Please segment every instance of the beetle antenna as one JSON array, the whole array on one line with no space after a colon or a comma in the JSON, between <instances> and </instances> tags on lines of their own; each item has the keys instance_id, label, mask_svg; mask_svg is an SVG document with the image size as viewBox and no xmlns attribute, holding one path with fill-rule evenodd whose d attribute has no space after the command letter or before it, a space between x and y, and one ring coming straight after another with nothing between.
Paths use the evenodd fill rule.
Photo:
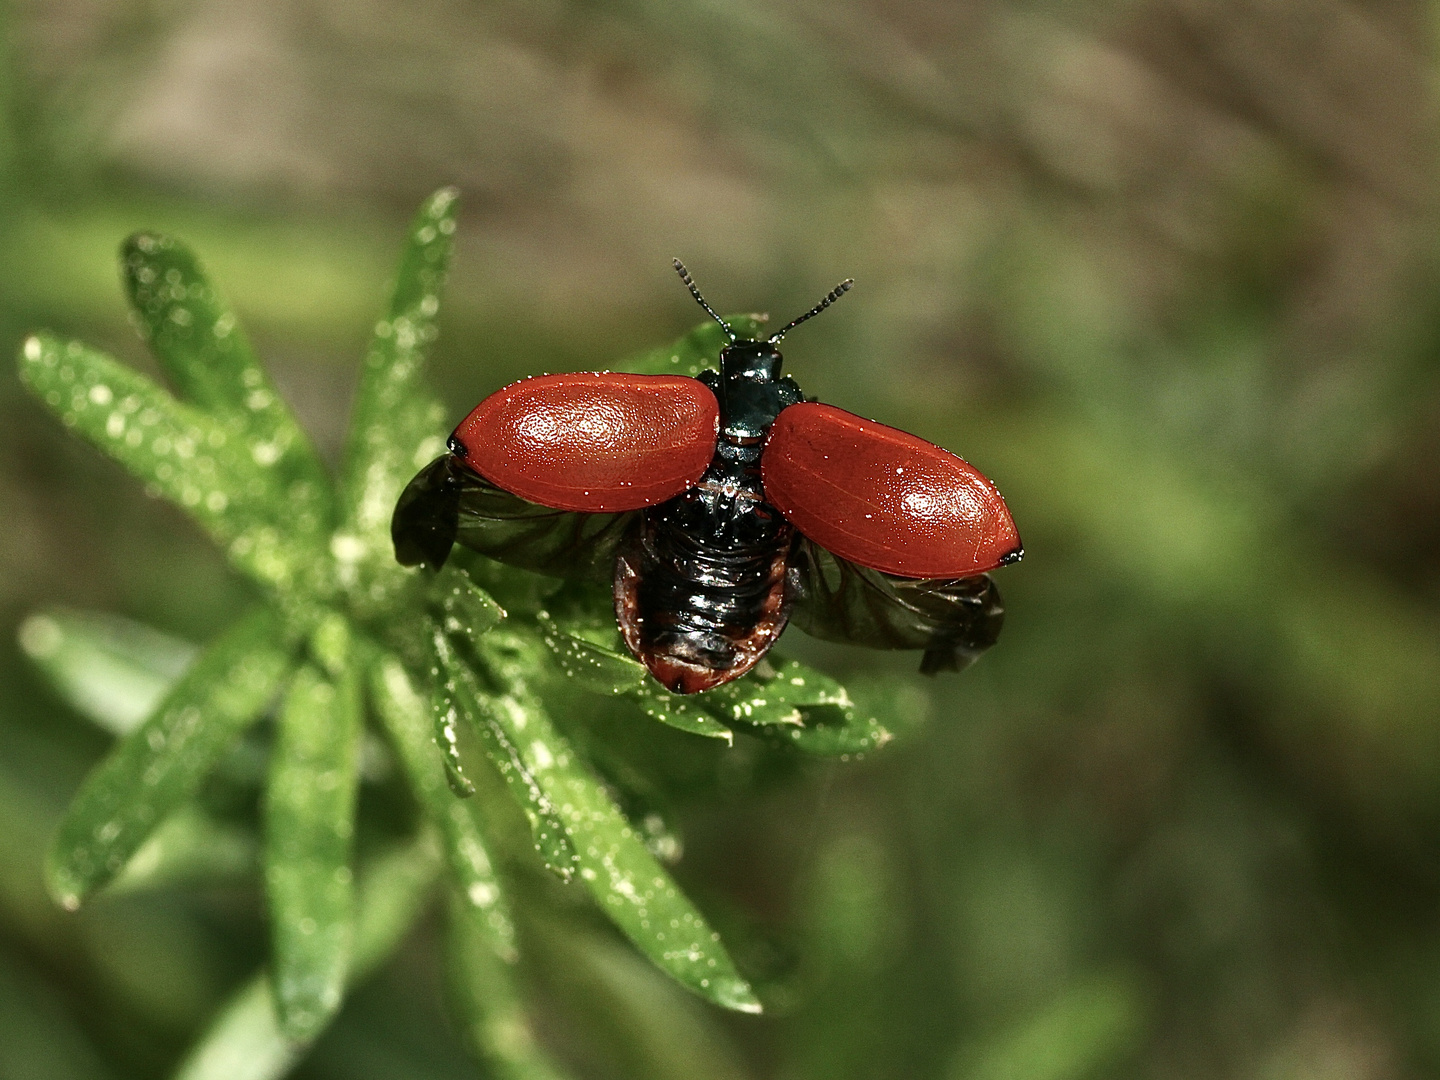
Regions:
<instances>
[{"instance_id":1,"label":"beetle antenna","mask_svg":"<svg viewBox=\"0 0 1440 1080\"><path fill-rule=\"evenodd\" d=\"M691 294L707 313L718 322L726 334L732 345L737 341L737 336L727 323L713 310L703 297L694 283L688 271L682 262L677 257L673 262L674 267Z\"/></svg>"},{"instance_id":2,"label":"beetle antenna","mask_svg":"<svg viewBox=\"0 0 1440 1080\"><path fill-rule=\"evenodd\" d=\"M779 342L784 335L802 323L820 313L837 300L854 285L853 279L846 279L834 288L822 301L809 311L794 320L782 328L767 340L767 344L774 344Z\"/></svg>"}]
</instances>

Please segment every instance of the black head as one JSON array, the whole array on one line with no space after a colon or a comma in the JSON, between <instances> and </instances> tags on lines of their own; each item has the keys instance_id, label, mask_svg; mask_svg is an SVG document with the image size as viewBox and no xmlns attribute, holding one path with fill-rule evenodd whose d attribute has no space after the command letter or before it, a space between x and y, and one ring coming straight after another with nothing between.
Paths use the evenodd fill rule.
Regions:
<instances>
[{"instance_id":1,"label":"black head","mask_svg":"<svg viewBox=\"0 0 1440 1080\"><path fill-rule=\"evenodd\" d=\"M745 378L760 381L772 381L778 378L782 361L781 354L776 346L786 333L821 312L852 287L854 279L846 279L828 294L815 307L787 324L766 340L739 339L731 328L704 299L681 261L675 258L674 267L696 301L722 328L731 343L721 351L722 374L727 378Z\"/></svg>"},{"instance_id":2,"label":"black head","mask_svg":"<svg viewBox=\"0 0 1440 1080\"><path fill-rule=\"evenodd\" d=\"M722 349L720 355L721 373L727 379L743 378L759 381L773 381L779 378L783 358L776 345L769 341L745 339L737 339Z\"/></svg>"}]
</instances>

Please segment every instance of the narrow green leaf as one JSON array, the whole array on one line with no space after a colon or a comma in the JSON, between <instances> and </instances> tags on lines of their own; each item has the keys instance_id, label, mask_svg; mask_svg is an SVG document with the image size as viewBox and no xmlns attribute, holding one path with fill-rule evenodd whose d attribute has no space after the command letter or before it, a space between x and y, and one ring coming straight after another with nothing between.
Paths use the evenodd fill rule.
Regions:
<instances>
[{"instance_id":1,"label":"narrow green leaf","mask_svg":"<svg viewBox=\"0 0 1440 1080\"><path fill-rule=\"evenodd\" d=\"M893 734L870 713L852 706L801 706L802 726L771 725L762 730L777 740L787 742L808 753L816 755L845 757L864 754L883 746L891 740Z\"/></svg>"},{"instance_id":2,"label":"narrow green leaf","mask_svg":"<svg viewBox=\"0 0 1440 1080\"><path fill-rule=\"evenodd\" d=\"M235 824L218 821L193 804L179 808L155 830L106 889L107 895L138 892L186 884L233 880L247 876L257 868L259 860L259 841L253 829Z\"/></svg>"},{"instance_id":3,"label":"narrow green leaf","mask_svg":"<svg viewBox=\"0 0 1440 1080\"><path fill-rule=\"evenodd\" d=\"M793 660L778 660L772 656L747 677L700 695L704 707L727 719L756 726L769 736L788 743L808 753L824 756L844 756L862 754L885 745L893 736L869 711L856 706L843 686L828 675Z\"/></svg>"},{"instance_id":4,"label":"narrow green leaf","mask_svg":"<svg viewBox=\"0 0 1440 1080\"><path fill-rule=\"evenodd\" d=\"M270 974L262 970L233 996L175 1072L175 1080L277 1080L291 1070L308 1048L291 1040L281 1030ZM354 957L350 973L351 984L358 983L392 952L416 922L439 869L439 852L428 832L414 842L374 858L362 867L358 891Z\"/></svg>"},{"instance_id":5,"label":"narrow green leaf","mask_svg":"<svg viewBox=\"0 0 1440 1080\"><path fill-rule=\"evenodd\" d=\"M561 628L547 613L542 611L539 616L541 639L562 671L584 689L598 694L617 695L637 691L648 676L645 668L632 657L596 644Z\"/></svg>"},{"instance_id":6,"label":"narrow green leaf","mask_svg":"<svg viewBox=\"0 0 1440 1080\"><path fill-rule=\"evenodd\" d=\"M263 584L287 591L315 559L320 523L276 496L264 467L258 463L235 428L177 400L152 381L107 356L74 341L64 345L46 334L28 337L21 350L20 377L63 422L147 484L147 491L171 500L193 517L225 550L233 566Z\"/></svg>"},{"instance_id":7,"label":"narrow green leaf","mask_svg":"<svg viewBox=\"0 0 1440 1080\"><path fill-rule=\"evenodd\" d=\"M269 609L260 609L240 621L201 655L142 726L117 745L88 777L64 817L47 859L46 874L49 891L63 907L74 910L85 896L117 874L157 825L189 798L239 734L267 709L292 662L278 619Z\"/></svg>"},{"instance_id":8,"label":"narrow green leaf","mask_svg":"<svg viewBox=\"0 0 1440 1080\"><path fill-rule=\"evenodd\" d=\"M481 690L472 672L466 667L443 632L437 628L433 635L438 667L436 710L450 716L463 716L474 729L488 758L502 775L508 789L526 815L536 848L546 867L566 881L574 874L577 856L556 807L534 775L520 748L525 736L526 717L521 706L510 695L492 695Z\"/></svg>"},{"instance_id":9,"label":"narrow green leaf","mask_svg":"<svg viewBox=\"0 0 1440 1080\"><path fill-rule=\"evenodd\" d=\"M706 368L717 368L720 351L728 342L721 327L712 320L699 325L673 345L649 350L616 364L615 370L646 374L673 374L693 377ZM759 333L766 320L761 315L726 315L726 321L740 338L753 337Z\"/></svg>"},{"instance_id":10,"label":"narrow green leaf","mask_svg":"<svg viewBox=\"0 0 1440 1080\"><path fill-rule=\"evenodd\" d=\"M526 676L540 665L540 644L527 642L518 632L496 630L484 640L481 653L492 675L510 690L509 731L526 767L559 811L577 852L581 878L605 914L656 964L690 989L724 1007L746 1012L760 1012L761 1005L737 970L716 933L647 848L644 837L626 819L607 792L555 728L539 700L527 689Z\"/></svg>"},{"instance_id":11,"label":"narrow green leaf","mask_svg":"<svg viewBox=\"0 0 1440 1080\"><path fill-rule=\"evenodd\" d=\"M320 524L330 521L331 484L317 453L265 373L235 315L208 278L194 253L181 240L154 233L135 233L121 249L122 276L143 337L182 397L218 417L236 420L253 461L267 471L274 491L286 499L292 513Z\"/></svg>"},{"instance_id":12,"label":"narrow green leaf","mask_svg":"<svg viewBox=\"0 0 1440 1080\"><path fill-rule=\"evenodd\" d=\"M352 417L341 484L341 527L332 545L344 581L358 580L362 573L382 595L406 576L393 559L389 527L395 504L403 488L418 469L444 451L445 410L424 378L425 355L437 332L436 317L453 244L458 194L452 187L437 191L423 204L410 229L388 310L376 325L366 357Z\"/></svg>"},{"instance_id":13,"label":"narrow green leaf","mask_svg":"<svg viewBox=\"0 0 1440 1080\"><path fill-rule=\"evenodd\" d=\"M460 896L452 893L448 918L447 964L452 1002L462 1037L473 1054L504 1080L562 1080L565 1074L555 1066L536 1042L505 957L494 950L493 936L483 916Z\"/></svg>"},{"instance_id":14,"label":"narrow green leaf","mask_svg":"<svg viewBox=\"0 0 1440 1080\"><path fill-rule=\"evenodd\" d=\"M17 635L20 646L65 701L100 727L120 737L130 733L147 718L197 655L197 647L134 621L102 613L53 609L32 614L21 623Z\"/></svg>"},{"instance_id":15,"label":"narrow green leaf","mask_svg":"<svg viewBox=\"0 0 1440 1080\"><path fill-rule=\"evenodd\" d=\"M689 733L723 740L729 745L733 744L733 731L690 697L673 694L648 677L629 695L646 715L664 724Z\"/></svg>"},{"instance_id":16,"label":"narrow green leaf","mask_svg":"<svg viewBox=\"0 0 1440 1080\"><path fill-rule=\"evenodd\" d=\"M369 660L370 688L376 712L389 734L413 792L426 815L438 829L452 878L473 912L469 917L488 935L488 949L509 962L517 957L514 924L470 805L457 798L449 788L442 760L432 739L427 703L414 687L402 664L392 656L379 653Z\"/></svg>"},{"instance_id":17,"label":"narrow green leaf","mask_svg":"<svg viewBox=\"0 0 1440 1080\"><path fill-rule=\"evenodd\" d=\"M846 710L853 704L843 686L828 676L793 660L781 660L772 654L744 678L723 685L705 693L700 698L707 709L730 721L760 726L771 725L800 725L803 719L801 708L805 706L833 706Z\"/></svg>"},{"instance_id":18,"label":"narrow green leaf","mask_svg":"<svg viewBox=\"0 0 1440 1080\"><path fill-rule=\"evenodd\" d=\"M472 643L506 617L506 612L489 594L466 573L453 564L448 564L437 576L432 588L432 594L438 596L444 631L457 638Z\"/></svg>"},{"instance_id":19,"label":"narrow green leaf","mask_svg":"<svg viewBox=\"0 0 1440 1080\"><path fill-rule=\"evenodd\" d=\"M286 1034L299 1041L313 1038L339 1008L351 951L354 918L351 855L357 789L361 724L358 679L350 670L333 680L311 663L301 666L288 690L279 715L265 808L266 881L273 946L276 996Z\"/></svg>"}]
</instances>

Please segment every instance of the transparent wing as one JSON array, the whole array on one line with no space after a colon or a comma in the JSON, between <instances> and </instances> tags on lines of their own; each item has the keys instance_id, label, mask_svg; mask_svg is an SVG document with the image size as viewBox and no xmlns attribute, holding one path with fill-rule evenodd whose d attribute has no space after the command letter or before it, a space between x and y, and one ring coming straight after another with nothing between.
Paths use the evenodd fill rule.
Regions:
<instances>
[{"instance_id":1,"label":"transparent wing","mask_svg":"<svg viewBox=\"0 0 1440 1080\"><path fill-rule=\"evenodd\" d=\"M413 478L400 497L392 521L392 537L398 561L405 565L443 566L454 542L505 564L556 577L608 582L613 574L615 552L638 515L635 511L607 515L562 511L534 504L500 489L459 462L452 453L434 460Z\"/></svg>"},{"instance_id":2,"label":"transparent wing","mask_svg":"<svg viewBox=\"0 0 1440 1080\"><path fill-rule=\"evenodd\" d=\"M790 569L794 600L790 622L815 637L883 649L923 649L921 671L929 675L944 670L960 671L996 642L1003 622L1003 606L998 589L987 575L953 579L911 579L897 577L844 560L802 536L798 541Z\"/></svg>"}]
</instances>

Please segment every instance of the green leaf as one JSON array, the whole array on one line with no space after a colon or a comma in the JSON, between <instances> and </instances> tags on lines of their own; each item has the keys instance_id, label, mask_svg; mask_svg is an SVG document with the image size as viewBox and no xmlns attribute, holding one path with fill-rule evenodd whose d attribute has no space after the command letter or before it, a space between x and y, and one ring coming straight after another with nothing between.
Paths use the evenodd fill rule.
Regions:
<instances>
[{"instance_id":1,"label":"green leaf","mask_svg":"<svg viewBox=\"0 0 1440 1080\"><path fill-rule=\"evenodd\" d=\"M267 709L292 662L278 618L268 609L260 609L240 621L201 655L142 726L115 747L86 780L65 815L47 859L46 876L50 892L63 907L74 910L85 896L117 874L157 825L195 794L201 782L240 733Z\"/></svg>"},{"instance_id":2,"label":"green leaf","mask_svg":"<svg viewBox=\"0 0 1440 1080\"><path fill-rule=\"evenodd\" d=\"M102 613L52 609L27 616L18 629L18 642L61 697L95 724L117 736L127 735L142 723L194 659L198 650L191 644L127 619Z\"/></svg>"},{"instance_id":3,"label":"green leaf","mask_svg":"<svg viewBox=\"0 0 1440 1080\"><path fill-rule=\"evenodd\" d=\"M189 513L222 547L235 567L261 583L286 592L315 565L319 541L318 523L275 495L266 467L258 463L234 427L179 402L152 381L107 356L74 341L64 345L46 334L29 337L21 348L20 377L63 422L147 484L147 491L167 498Z\"/></svg>"},{"instance_id":4,"label":"green leaf","mask_svg":"<svg viewBox=\"0 0 1440 1080\"><path fill-rule=\"evenodd\" d=\"M692 697L673 694L648 677L643 683L632 691L629 695L646 715L667 725L689 733L723 740L729 745L733 744L733 731L717 719Z\"/></svg>"},{"instance_id":5,"label":"green leaf","mask_svg":"<svg viewBox=\"0 0 1440 1080\"><path fill-rule=\"evenodd\" d=\"M259 840L252 828L216 820L195 805L180 807L155 830L106 889L107 895L138 892L194 883L209 883L243 878L256 870L259 860Z\"/></svg>"},{"instance_id":6,"label":"green leaf","mask_svg":"<svg viewBox=\"0 0 1440 1080\"><path fill-rule=\"evenodd\" d=\"M260 364L238 320L208 278L194 253L180 240L153 233L136 233L124 243L121 253L123 280L142 335L182 397L218 417L235 420L253 460L268 472L272 488L287 501L293 515L305 518L305 532L330 522L331 484L318 455Z\"/></svg>"},{"instance_id":7,"label":"green leaf","mask_svg":"<svg viewBox=\"0 0 1440 1080\"><path fill-rule=\"evenodd\" d=\"M656 964L690 989L724 1007L746 1012L760 1012L761 1005L734 966L719 937L650 852L642 835L629 823L599 781L579 759L565 739L559 734L539 700L527 690L526 675L539 667L541 645L529 642L513 631L496 630L484 640L481 653L491 674L508 689L510 733L526 768L560 812L578 855L581 878L604 913Z\"/></svg>"},{"instance_id":8,"label":"green leaf","mask_svg":"<svg viewBox=\"0 0 1440 1080\"><path fill-rule=\"evenodd\" d=\"M473 1054L505 1080L560 1080L564 1075L537 1044L504 955L495 953L493 936L481 913L457 895L452 894L448 923L447 964L452 1002L461 1035Z\"/></svg>"},{"instance_id":9,"label":"green leaf","mask_svg":"<svg viewBox=\"0 0 1440 1080\"><path fill-rule=\"evenodd\" d=\"M805 752L819 756L846 757L865 754L891 741L892 733L871 714L853 707L802 707L802 726L771 726L764 729L765 733L778 741L786 742Z\"/></svg>"},{"instance_id":10,"label":"green leaf","mask_svg":"<svg viewBox=\"0 0 1440 1080\"><path fill-rule=\"evenodd\" d=\"M671 346L652 349L616 364L615 370L646 374L673 374L693 377L706 368L717 368L720 351L728 342L722 328L712 320L701 324ZM752 337L759 333L766 320L763 316L751 315L726 315L726 320L739 338Z\"/></svg>"},{"instance_id":11,"label":"green leaf","mask_svg":"<svg viewBox=\"0 0 1440 1080\"><path fill-rule=\"evenodd\" d=\"M507 962L516 959L515 929L498 880L469 803L459 800L449 788L441 756L433 741L427 702L420 696L400 662L392 656L379 654L368 660L371 693L376 712L390 736L412 789L426 816L438 829L452 878L473 912L468 917L488 935L488 948Z\"/></svg>"},{"instance_id":12,"label":"green leaf","mask_svg":"<svg viewBox=\"0 0 1440 1080\"><path fill-rule=\"evenodd\" d=\"M630 656L596 644L561 628L547 613L542 611L538 619L541 639L566 677L590 692L607 695L618 695L637 691L648 677L645 668Z\"/></svg>"},{"instance_id":13,"label":"green leaf","mask_svg":"<svg viewBox=\"0 0 1440 1080\"><path fill-rule=\"evenodd\" d=\"M492 695L481 690L474 676L458 656L444 632L436 628L433 637L438 670L435 705L437 716L465 718L478 736L485 753L503 777L509 791L525 813L538 854L548 869L567 881L573 875L577 861L576 853L555 805L537 781L519 746L526 738L524 709L509 695Z\"/></svg>"},{"instance_id":14,"label":"green leaf","mask_svg":"<svg viewBox=\"0 0 1440 1080\"><path fill-rule=\"evenodd\" d=\"M832 706L849 709L852 703L844 687L827 675L792 660L781 660L772 653L747 676L709 691L699 697L706 707L727 720L759 726L774 725L800 725L803 720L801 706Z\"/></svg>"},{"instance_id":15,"label":"green leaf","mask_svg":"<svg viewBox=\"0 0 1440 1080\"><path fill-rule=\"evenodd\" d=\"M270 976L263 970L248 982L230 1000L177 1069L174 1080L275 1080L289 1073L307 1048L290 1040L281 1029ZM439 854L428 832L414 842L374 858L362 867L358 891L354 957L350 972L350 984L358 983L392 952L418 919L439 868Z\"/></svg>"},{"instance_id":16,"label":"green leaf","mask_svg":"<svg viewBox=\"0 0 1440 1080\"><path fill-rule=\"evenodd\" d=\"M432 594L439 597L442 623L446 632L460 640L474 642L506 617L506 613L494 599L466 573L454 565L447 565L437 576L432 588Z\"/></svg>"},{"instance_id":17,"label":"green leaf","mask_svg":"<svg viewBox=\"0 0 1440 1080\"><path fill-rule=\"evenodd\" d=\"M445 410L424 378L425 355L437 332L436 317L453 244L458 193L447 187L429 197L412 224L388 310L375 327L366 357L352 418L341 485L341 527L332 545L344 581L356 581L363 575L383 594L407 576L393 558L389 527L397 498L417 470L444 451Z\"/></svg>"},{"instance_id":18,"label":"green leaf","mask_svg":"<svg viewBox=\"0 0 1440 1080\"><path fill-rule=\"evenodd\" d=\"M265 805L266 882L274 953L274 980L284 1031L299 1042L316 1036L339 1007L351 952L354 914L351 857L358 775L361 724L358 679L350 670L333 679L310 663L297 671L280 710Z\"/></svg>"},{"instance_id":19,"label":"green leaf","mask_svg":"<svg viewBox=\"0 0 1440 1080\"><path fill-rule=\"evenodd\" d=\"M819 756L843 756L863 754L886 744L893 736L869 711L857 707L843 686L827 675L791 659L776 662L773 654L746 677L698 696L703 706L725 719L755 726L768 736Z\"/></svg>"}]
</instances>

